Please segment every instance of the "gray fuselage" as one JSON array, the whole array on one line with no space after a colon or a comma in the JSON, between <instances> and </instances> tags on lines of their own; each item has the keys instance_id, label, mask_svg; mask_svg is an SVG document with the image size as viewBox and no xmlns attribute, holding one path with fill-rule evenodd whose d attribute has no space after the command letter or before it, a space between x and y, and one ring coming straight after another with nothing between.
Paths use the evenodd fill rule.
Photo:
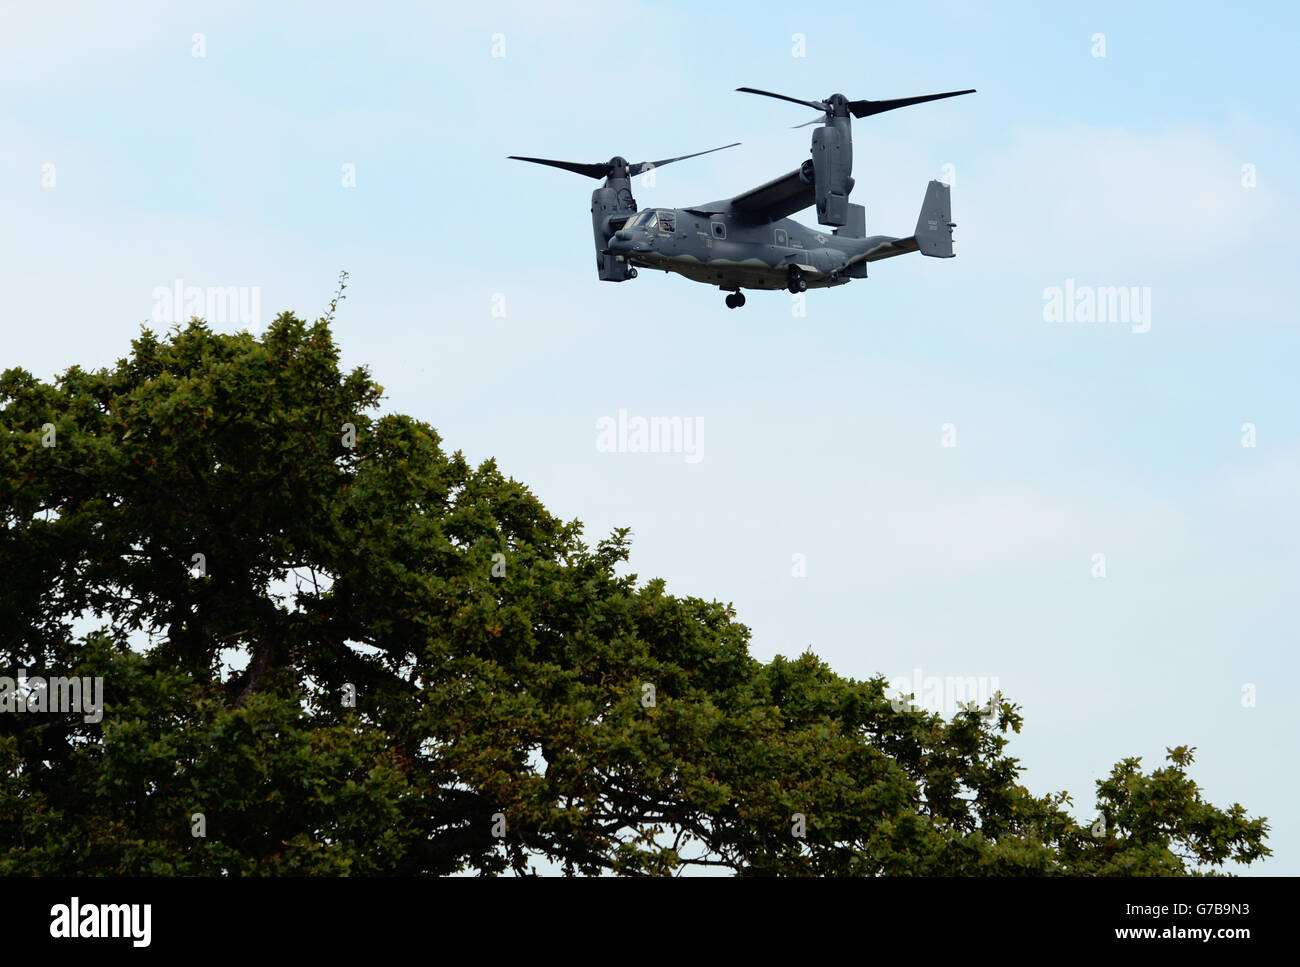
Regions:
<instances>
[{"instance_id":1,"label":"gray fuselage","mask_svg":"<svg viewBox=\"0 0 1300 967\"><path fill-rule=\"evenodd\" d=\"M609 250L633 265L676 273L695 281L728 289L786 289L793 273L802 274L809 287L835 286L865 275L865 264L877 252L896 255L892 245L900 240L885 236L861 238L811 229L788 218L762 222L734 213L659 208L641 210L609 239Z\"/></svg>"}]
</instances>

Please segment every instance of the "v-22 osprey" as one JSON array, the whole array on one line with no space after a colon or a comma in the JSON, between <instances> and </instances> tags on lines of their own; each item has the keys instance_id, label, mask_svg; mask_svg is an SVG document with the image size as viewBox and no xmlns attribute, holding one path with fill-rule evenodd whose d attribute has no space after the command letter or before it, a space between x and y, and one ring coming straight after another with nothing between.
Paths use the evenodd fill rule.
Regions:
<instances>
[{"instance_id":1,"label":"v-22 osprey","mask_svg":"<svg viewBox=\"0 0 1300 967\"><path fill-rule=\"evenodd\" d=\"M630 179L654 168L738 145L733 144L693 154L651 162L630 163L618 155L605 162L587 164L521 156L510 158L563 169L604 181L591 195L591 215L599 279L618 282L637 278L637 267L665 270L728 292L725 302L730 309L745 305L743 289L803 291L841 285L867 276L867 263L915 251L936 258L953 258L950 187L935 179L928 184L914 233L906 238L865 234L865 207L848 201L853 187L851 121L916 104L976 92L968 90L888 100L850 100L838 93L821 100L804 100L744 86L736 90L809 106L821 113L811 139L811 157L793 171L733 197L680 209L638 209L631 192ZM793 221L789 216L815 205L819 224L833 228L829 235Z\"/></svg>"}]
</instances>

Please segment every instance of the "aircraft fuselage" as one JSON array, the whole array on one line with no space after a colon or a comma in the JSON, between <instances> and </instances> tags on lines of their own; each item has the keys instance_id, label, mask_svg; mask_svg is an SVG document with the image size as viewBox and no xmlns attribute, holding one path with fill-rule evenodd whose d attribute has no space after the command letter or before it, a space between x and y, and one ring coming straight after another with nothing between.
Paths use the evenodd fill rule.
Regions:
<instances>
[{"instance_id":1,"label":"aircraft fuselage","mask_svg":"<svg viewBox=\"0 0 1300 967\"><path fill-rule=\"evenodd\" d=\"M866 275L865 264L876 251L900 254L893 246L901 240L886 236L860 238L812 229L788 218L767 222L757 222L727 213L704 214L682 209L649 209L639 213L609 239L609 250L630 265L676 273L691 280L728 289L789 289L792 277L803 277L808 288L836 286Z\"/></svg>"}]
</instances>

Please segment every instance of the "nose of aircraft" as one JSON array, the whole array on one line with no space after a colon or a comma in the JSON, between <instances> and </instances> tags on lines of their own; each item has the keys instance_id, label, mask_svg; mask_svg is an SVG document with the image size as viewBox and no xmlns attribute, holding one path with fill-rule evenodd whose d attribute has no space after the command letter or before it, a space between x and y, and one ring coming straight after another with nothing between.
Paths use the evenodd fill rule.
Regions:
<instances>
[{"instance_id":1,"label":"nose of aircraft","mask_svg":"<svg viewBox=\"0 0 1300 967\"><path fill-rule=\"evenodd\" d=\"M608 245L611 252L622 253L645 251L650 248L644 238L638 238L639 233L634 230L626 229L620 229L610 239Z\"/></svg>"}]
</instances>

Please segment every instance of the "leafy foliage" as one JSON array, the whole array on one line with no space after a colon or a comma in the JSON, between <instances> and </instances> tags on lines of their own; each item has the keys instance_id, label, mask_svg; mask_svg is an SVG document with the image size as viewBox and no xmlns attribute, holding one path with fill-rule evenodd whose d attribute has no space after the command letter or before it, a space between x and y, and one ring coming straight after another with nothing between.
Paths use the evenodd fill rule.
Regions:
<instances>
[{"instance_id":1,"label":"leafy foliage","mask_svg":"<svg viewBox=\"0 0 1300 967\"><path fill-rule=\"evenodd\" d=\"M541 856L571 872L668 874L708 864L756 875L1127 875L1192 873L1267 856L1265 821L1205 804L1186 772L1192 752L1180 747L1150 776L1126 759L1098 787L1105 831L1072 820L1066 795L1032 796L1004 747L1023 722L1015 705L959 712L951 721L889 700L883 679L845 680L812 654L760 664L747 653L748 632L728 605L666 594L663 582L616 573L629 554L626 529L588 547L577 522L562 523L490 460L474 469L427 424L400 414L375 416L382 391L363 369L341 373L327 318L310 325L286 313L262 337L216 334L198 320L161 338L146 330L111 370L71 369L51 384L15 368L0 374L0 572L0 674L103 676L106 713L97 724L77 714L0 714L0 874L430 874L525 871ZM201 812L207 835L192 835Z\"/></svg>"}]
</instances>

